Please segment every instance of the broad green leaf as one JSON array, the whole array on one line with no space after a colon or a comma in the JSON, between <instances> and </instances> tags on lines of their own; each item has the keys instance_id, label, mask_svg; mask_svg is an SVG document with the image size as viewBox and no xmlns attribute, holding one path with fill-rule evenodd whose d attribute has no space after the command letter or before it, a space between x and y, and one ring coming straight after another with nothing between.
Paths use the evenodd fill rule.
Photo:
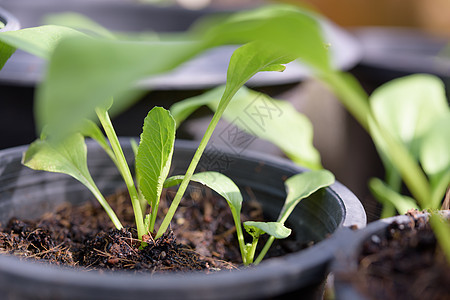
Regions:
<instances>
[{"instance_id":1,"label":"broad green leaf","mask_svg":"<svg viewBox=\"0 0 450 300\"><path fill-rule=\"evenodd\" d=\"M319 170L317 171L310 171L298 174L291 177L286 180L285 184L287 192L287 197L284 204L279 216L278 222L285 224L284 223L297 205L299 204L301 200L309 196L315 192L320 189L328 186L334 183L335 179L333 174L326 170Z\"/></svg>"},{"instance_id":2,"label":"broad green leaf","mask_svg":"<svg viewBox=\"0 0 450 300\"><path fill-rule=\"evenodd\" d=\"M220 173L212 171L208 171L206 172L196 173L191 177L191 181L197 182L206 186L213 190L223 197L228 203L233 212L240 213L241 208L243 199L240 191L236 184L228 177ZM184 177L182 174L178 176L173 176L167 179L163 187L169 187L174 186L180 184Z\"/></svg>"},{"instance_id":3,"label":"broad green leaf","mask_svg":"<svg viewBox=\"0 0 450 300\"><path fill-rule=\"evenodd\" d=\"M136 85L137 81L146 77L170 70L197 53L202 49L198 43L155 42L128 42L96 39L90 38L71 38L62 40L55 49L48 67L47 77L37 91L36 112L36 118L39 130L47 123L62 135L66 132L80 127L80 120L87 119L95 119L95 107L102 106L109 101L111 97L128 91ZM134 101L135 93L121 95L119 102L117 97L112 109L117 111L126 108Z\"/></svg>"},{"instance_id":4,"label":"broad green leaf","mask_svg":"<svg viewBox=\"0 0 450 300\"><path fill-rule=\"evenodd\" d=\"M321 169L320 155L313 145L313 129L311 124L307 117L300 113L288 102L273 99L263 94L252 91L244 86L238 91L229 104L223 115L223 118L241 129L262 139L268 140L279 147L288 157L296 163L311 169ZM225 89L221 86L201 95L194 97L175 103L170 109L179 126L181 122L197 109L205 104L214 111L217 109L221 93Z\"/></svg>"},{"instance_id":5,"label":"broad green leaf","mask_svg":"<svg viewBox=\"0 0 450 300\"><path fill-rule=\"evenodd\" d=\"M46 140L38 140L32 143L24 154L21 162L26 166L32 169L65 174L69 175L76 179L87 187L94 195L110 217L116 228L123 228L117 217L98 189L89 172L87 165L87 149L84 141L84 137L80 134L73 134L57 144L56 145Z\"/></svg>"},{"instance_id":6,"label":"broad green leaf","mask_svg":"<svg viewBox=\"0 0 450 300\"><path fill-rule=\"evenodd\" d=\"M427 130L435 121L448 113L449 109L445 95L445 91L443 83L440 79L432 75L418 74L394 80L385 84L376 90L370 98L371 106L376 122L392 135L404 143L412 153L414 157L418 157L420 146L420 142ZM383 150L383 143L382 136L378 136L375 140Z\"/></svg>"},{"instance_id":7,"label":"broad green leaf","mask_svg":"<svg viewBox=\"0 0 450 300\"><path fill-rule=\"evenodd\" d=\"M378 201L383 204L392 204L395 208L400 214L405 214L408 210L413 209L420 209L417 205L415 200L410 197L399 194L381 180L376 178L372 178L369 182L369 187L371 192ZM383 217L388 217L387 215Z\"/></svg>"},{"instance_id":8,"label":"broad green leaf","mask_svg":"<svg viewBox=\"0 0 450 300\"><path fill-rule=\"evenodd\" d=\"M278 49L295 57L299 57L302 61L322 71L326 71L331 68L330 63L329 54L322 36L322 31L317 16L306 10L285 5L272 5L249 11L244 11L231 16L226 20L221 19L221 22L215 26L211 26L211 22L208 22L208 28L196 27L198 31L205 31L205 37L212 45L229 44L241 44L253 41L257 41L265 45L264 47L271 47L276 46Z\"/></svg>"},{"instance_id":9,"label":"broad green leaf","mask_svg":"<svg viewBox=\"0 0 450 300\"><path fill-rule=\"evenodd\" d=\"M141 135L141 139L136 156L136 169L139 176L139 188L145 198L152 207L152 230L153 227L164 182L169 172L172 158L175 139L175 122L169 112L163 108L159 107L154 107L148 114L144 121L143 131Z\"/></svg>"},{"instance_id":10,"label":"broad green leaf","mask_svg":"<svg viewBox=\"0 0 450 300\"><path fill-rule=\"evenodd\" d=\"M444 171L450 171L450 112L445 117L437 120L429 130L427 131L422 143L420 159L423 167L427 174L431 176L436 175Z\"/></svg>"},{"instance_id":11,"label":"broad green leaf","mask_svg":"<svg viewBox=\"0 0 450 300\"><path fill-rule=\"evenodd\" d=\"M87 149L84 141L84 137L80 134L74 134L74 135L66 139L61 143L57 145L54 145L50 142L43 140L38 140L32 143L24 155L23 160L23 164L30 168L37 170L42 170L50 172L64 173L70 175L86 185L90 185L92 183L92 179L87 168Z\"/></svg>"},{"instance_id":12,"label":"broad green leaf","mask_svg":"<svg viewBox=\"0 0 450 300\"><path fill-rule=\"evenodd\" d=\"M49 59L52 52L56 46L63 38L85 36L83 33L67 27L54 25L46 25L37 27L21 29L22 30L12 31L0 32L0 48L4 51L7 49L15 49L17 48L45 59ZM10 52L12 50L6 50Z\"/></svg>"},{"instance_id":13,"label":"broad green leaf","mask_svg":"<svg viewBox=\"0 0 450 300\"><path fill-rule=\"evenodd\" d=\"M424 170L430 178L433 191L433 199L430 204L430 208L438 208L445 192L450 183L450 112L447 116L436 121L430 128L423 139L420 155L420 161Z\"/></svg>"},{"instance_id":14,"label":"broad green leaf","mask_svg":"<svg viewBox=\"0 0 450 300\"><path fill-rule=\"evenodd\" d=\"M285 227L282 223L278 222L262 222L246 221L244 223L244 227L249 234L256 238L265 233L275 237L277 239L283 239L288 237L291 233L291 229Z\"/></svg>"}]
</instances>

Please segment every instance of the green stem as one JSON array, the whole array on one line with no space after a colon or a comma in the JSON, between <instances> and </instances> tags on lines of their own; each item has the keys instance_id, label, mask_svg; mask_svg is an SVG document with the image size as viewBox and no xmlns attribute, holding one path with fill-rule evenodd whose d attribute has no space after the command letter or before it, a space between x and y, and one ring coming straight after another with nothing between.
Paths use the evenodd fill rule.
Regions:
<instances>
[{"instance_id":1,"label":"green stem","mask_svg":"<svg viewBox=\"0 0 450 300\"><path fill-rule=\"evenodd\" d=\"M232 208L232 214L236 229L236 232L238 239L241 255L243 262L244 265L248 265L250 263L247 258L247 253L245 245L244 237L240 218L240 211L241 210L237 211Z\"/></svg>"},{"instance_id":2,"label":"green stem","mask_svg":"<svg viewBox=\"0 0 450 300\"><path fill-rule=\"evenodd\" d=\"M356 81L351 75L337 72L326 74L321 74L322 79L331 86L340 100L346 108L369 134L371 133L369 125L369 120L371 120L375 130L377 130L383 138L386 145L386 150L393 164L399 171L405 183L413 196L418 202L421 207L426 207L430 200L431 190L429 183L426 176L420 167L403 144L392 137L390 133L379 125L373 117L370 108L367 95Z\"/></svg>"},{"instance_id":3,"label":"green stem","mask_svg":"<svg viewBox=\"0 0 450 300\"><path fill-rule=\"evenodd\" d=\"M156 238L158 238L162 236L169 226L172 219L186 190L192 176L193 175L202 155L215 129L229 102L234 95L238 89L235 89L227 93L227 91L224 92L224 96L221 101L222 105L219 104L218 108L214 114L210 123L192 159L184 177L181 183L173 201L157 233Z\"/></svg>"},{"instance_id":4,"label":"green stem","mask_svg":"<svg viewBox=\"0 0 450 300\"><path fill-rule=\"evenodd\" d=\"M142 216L144 219L147 206L147 201L143 195L138 188L138 196L141 207L141 210L143 214ZM138 150L138 145L134 139L131 139L130 141L131 147L133 151L134 157L136 157ZM140 175L136 167L135 170L136 182L139 183L140 181ZM151 232L154 230L153 229L149 231Z\"/></svg>"},{"instance_id":5,"label":"green stem","mask_svg":"<svg viewBox=\"0 0 450 300\"><path fill-rule=\"evenodd\" d=\"M265 244L263 248L254 262L254 266L255 265L259 264L267 253L273 243L275 239L275 237L271 235Z\"/></svg>"},{"instance_id":6,"label":"green stem","mask_svg":"<svg viewBox=\"0 0 450 300\"><path fill-rule=\"evenodd\" d=\"M143 221L143 215L136 187L127 162L124 155L117 136L114 129L108 114L107 110L100 108L96 108L96 113L102 125L109 140L117 160L117 165L122 176L126 184L131 200L133 209L139 238L142 238L143 235L147 234Z\"/></svg>"},{"instance_id":7,"label":"green stem","mask_svg":"<svg viewBox=\"0 0 450 300\"><path fill-rule=\"evenodd\" d=\"M119 230L123 228L123 227L120 221L115 213L101 193L98 188L95 184L89 184L88 187L89 189L94 195L105 211L114 225Z\"/></svg>"},{"instance_id":8,"label":"green stem","mask_svg":"<svg viewBox=\"0 0 450 300\"><path fill-rule=\"evenodd\" d=\"M251 245L246 247L246 261L245 265L248 265L252 263L255 255L256 249L259 239L259 237L253 237L252 243Z\"/></svg>"},{"instance_id":9,"label":"green stem","mask_svg":"<svg viewBox=\"0 0 450 300\"><path fill-rule=\"evenodd\" d=\"M158 201L154 201L156 202L152 204L154 205L151 205L150 220L149 231L152 232L154 231L156 220L157 215L159 206L159 202Z\"/></svg>"},{"instance_id":10,"label":"green stem","mask_svg":"<svg viewBox=\"0 0 450 300\"><path fill-rule=\"evenodd\" d=\"M386 173L385 177L387 185L393 190L397 192L398 193L400 193L401 185L401 178L398 172L393 168L386 165ZM382 218L386 218L394 216L396 214L396 210L393 204L385 201L383 204L381 215L380 217Z\"/></svg>"}]
</instances>

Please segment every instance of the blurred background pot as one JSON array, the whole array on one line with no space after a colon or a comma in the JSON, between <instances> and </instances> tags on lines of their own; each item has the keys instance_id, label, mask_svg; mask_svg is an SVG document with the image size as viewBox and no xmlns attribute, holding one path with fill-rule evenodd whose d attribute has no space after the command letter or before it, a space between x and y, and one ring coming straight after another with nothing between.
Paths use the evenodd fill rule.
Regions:
<instances>
[{"instance_id":1,"label":"blurred background pot","mask_svg":"<svg viewBox=\"0 0 450 300\"><path fill-rule=\"evenodd\" d=\"M335 300L399 299L401 296L392 293L391 288L399 285L411 290L418 289L414 295L415 299L447 299L449 295L447 286L440 284L436 278L443 275L436 269L432 269L429 274L434 273L435 276L424 275L416 270L433 263L445 266L447 262L443 261L434 261L437 252L434 245L435 241L433 236L429 233L424 235L420 238L408 236L409 242L400 242L399 239L404 231L411 229L412 235L422 230L428 222L428 214L418 213L412 216L402 215L376 221L369 224L364 228L356 231L344 230L338 234L341 245L335 254L331 267L333 278ZM415 246L404 250L400 254L396 249L385 251L391 247L386 244L386 238L393 236L397 239L394 243L401 245L407 244ZM435 294L432 290L428 290L432 285L437 286L441 285L447 296L440 294ZM384 249L383 262L377 260L377 249ZM370 270L357 272L364 260L364 269L371 265L375 266ZM396 265L384 264L384 262L397 261L404 259L402 268L402 262ZM445 218L450 219L450 211L440 211ZM370 272L376 269L383 275L373 273L373 277L369 277ZM423 289L423 282L418 279L427 281L427 289ZM375 282L374 286L380 288L379 292L372 287L368 289ZM402 298L411 299L405 293Z\"/></svg>"},{"instance_id":2,"label":"blurred background pot","mask_svg":"<svg viewBox=\"0 0 450 300\"><path fill-rule=\"evenodd\" d=\"M95 271L87 272L55 266L24 261L5 255L0 255L0 293L8 299L138 299L151 295L153 299L262 299L285 296L300 296L304 299L321 299L329 264L338 244L335 233L349 226L365 227L366 216L360 201L345 187L337 182L331 186L321 190L301 202L289 219L287 226L294 230L297 241L302 242L314 241L314 245L304 250L265 261L256 267L228 272L219 272L214 274L194 273L185 276L165 274L145 275L133 275L129 273L115 273ZM20 160L25 147L17 147L0 151L0 221L4 223L14 216L21 218L32 218L52 209L64 202L81 203L93 198L86 188L68 176L59 174L33 171L21 165ZM303 170L284 159L270 157L260 153L249 153L243 156L220 150L219 161L212 161L211 157L217 157L217 151L207 151L198 166L203 169L220 171L233 179L243 192L244 200L249 198L248 190L261 203L268 218L276 218L285 199L284 179ZM95 181L105 194L112 193L124 187L117 170L97 144L88 142L88 164ZM177 140L173 163L174 175L184 171L197 147L197 143ZM126 155L130 158L132 151L129 139L121 139Z\"/></svg>"},{"instance_id":3,"label":"blurred background pot","mask_svg":"<svg viewBox=\"0 0 450 300\"><path fill-rule=\"evenodd\" d=\"M442 79L446 85L447 95L450 95L450 56L449 39L439 36L431 34L423 30L404 27L362 27L354 30L353 32L360 42L363 54L360 62L354 70L354 74L360 79L364 86L369 92L374 90L377 87L393 79L417 73L424 73L436 75Z\"/></svg>"}]
</instances>

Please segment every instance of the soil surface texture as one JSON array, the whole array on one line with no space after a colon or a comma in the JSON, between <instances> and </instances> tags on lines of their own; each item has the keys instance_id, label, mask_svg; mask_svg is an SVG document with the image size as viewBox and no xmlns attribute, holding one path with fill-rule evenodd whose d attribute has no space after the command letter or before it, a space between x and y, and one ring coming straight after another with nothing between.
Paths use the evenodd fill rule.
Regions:
<instances>
[{"instance_id":1,"label":"soil surface texture","mask_svg":"<svg viewBox=\"0 0 450 300\"><path fill-rule=\"evenodd\" d=\"M145 237L146 247L142 247L142 243L137 237L131 203L126 193L118 193L107 199L126 229L116 230L106 214L97 202L87 203L80 206L65 204L52 213L45 214L38 220L21 220L14 218L0 229L0 253L19 256L24 259L30 259L51 264L73 266L83 270L130 270L134 272L148 272L152 273L168 271L179 272L193 271L214 272L221 270L231 270L241 267L241 259L231 212L226 201L207 190L193 189L182 202L171 224L171 230L155 241L151 234ZM256 201L244 201L241 220L263 221L264 217L261 208ZM288 238L273 245L268 256L277 256L300 250L303 246ZM164 216L175 193L169 190L164 192L158 214ZM264 239L259 244L264 246ZM157 219L157 224L162 221Z\"/></svg>"},{"instance_id":2,"label":"soil surface texture","mask_svg":"<svg viewBox=\"0 0 450 300\"><path fill-rule=\"evenodd\" d=\"M374 235L371 239L364 244L362 252L359 258L359 266L358 273L349 276L357 288L365 294L370 299L416 299L439 300L450 299L450 266L437 243L431 227L426 218L417 217L417 212L412 211L408 213L411 220L408 224L393 223L389 226L383 236Z\"/></svg>"}]
</instances>

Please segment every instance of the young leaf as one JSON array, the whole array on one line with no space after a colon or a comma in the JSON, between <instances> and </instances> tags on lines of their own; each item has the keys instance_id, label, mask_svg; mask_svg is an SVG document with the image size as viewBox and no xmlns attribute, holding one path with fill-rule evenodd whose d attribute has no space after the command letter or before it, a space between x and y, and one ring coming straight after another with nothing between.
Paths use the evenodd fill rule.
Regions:
<instances>
[{"instance_id":1,"label":"young leaf","mask_svg":"<svg viewBox=\"0 0 450 300\"><path fill-rule=\"evenodd\" d=\"M260 235L267 233L267 234L271 235L271 239L277 238L278 239L283 239L287 237L291 234L291 230L285 227L282 223L278 222L258 222L248 221L244 223L244 227L248 233L252 236L252 243L246 245L245 249L246 263L248 264L253 263L255 253L257 245Z\"/></svg>"},{"instance_id":2,"label":"young leaf","mask_svg":"<svg viewBox=\"0 0 450 300\"><path fill-rule=\"evenodd\" d=\"M206 171L208 172L195 173L190 180L204 185L210 188L216 192L220 195L227 201L230 206L231 210L236 213L240 213L241 208L243 199L240 191L236 184L228 177L220 173L212 171ZM165 188L177 185L181 183L184 177L182 174L177 176L173 176L167 179L164 184Z\"/></svg>"},{"instance_id":3,"label":"young leaf","mask_svg":"<svg viewBox=\"0 0 450 300\"><path fill-rule=\"evenodd\" d=\"M307 117L299 113L289 102L272 99L268 96L253 91L243 86L235 95L224 112L223 118L243 130L260 138L271 142L276 145L293 161L298 164L311 169L321 169L320 155L313 145L313 129L311 124ZM214 89L204 94L175 103L170 109L178 125L190 114L203 105L207 105L211 110L216 111L219 101L223 86ZM238 119L241 122L234 122Z\"/></svg>"},{"instance_id":4,"label":"young leaf","mask_svg":"<svg viewBox=\"0 0 450 300\"><path fill-rule=\"evenodd\" d=\"M152 207L150 231L153 231L160 198L164 182L169 172L171 163L175 139L175 122L170 113L170 112L160 107L154 107L148 114L144 121L144 125L142 134L136 157L136 169L139 176L139 188L145 198Z\"/></svg>"},{"instance_id":5,"label":"young leaf","mask_svg":"<svg viewBox=\"0 0 450 300\"><path fill-rule=\"evenodd\" d=\"M236 229L238 240L243 261L244 264L247 264L246 248L240 219L240 215L243 199L240 191L236 184L228 177L218 172L209 171L194 174L190 180L204 185L215 191L227 201L231 210ZM168 187L181 184L185 176L181 175L171 177L166 180L164 187ZM173 218L169 215L169 219Z\"/></svg>"},{"instance_id":6,"label":"young leaf","mask_svg":"<svg viewBox=\"0 0 450 300\"><path fill-rule=\"evenodd\" d=\"M292 230L286 227L280 222L261 222L247 221L243 223L245 228L248 233L254 237L258 237L263 234L266 233L273 236L277 239L282 239L286 238L290 235Z\"/></svg>"},{"instance_id":7,"label":"young leaf","mask_svg":"<svg viewBox=\"0 0 450 300\"><path fill-rule=\"evenodd\" d=\"M284 65L294 60L295 56L286 54L286 52L280 51L276 47L266 46L260 42L251 42L244 45L235 50L230 60L227 72L227 80L224 93L219 104L218 109L223 111L237 91L252 77L259 72L275 70L277 71L284 70Z\"/></svg>"},{"instance_id":8,"label":"young leaf","mask_svg":"<svg viewBox=\"0 0 450 300\"><path fill-rule=\"evenodd\" d=\"M408 210L413 209L420 209L417 205L415 200L410 197L402 195L398 193L391 188L382 181L376 178L372 178L369 182L369 187L371 192L380 203L385 204L390 204L394 206L397 211L401 214L405 214Z\"/></svg>"},{"instance_id":9,"label":"young leaf","mask_svg":"<svg viewBox=\"0 0 450 300\"><path fill-rule=\"evenodd\" d=\"M32 169L66 174L71 176L83 184L92 192L109 216L114 224L119 229L123 227L117 217L98 189L91 176L87 167L87 151L83 136L79 133L68 137L56 145L46 140L38 140L32 143L24 154L21 162L26 166Z\"/></svg>"},{"instance_id":10,"label":"young leaf","mask_svg":"<svg viewBox=\"0 0 450 300\"><path fill-rule=\"evenodd\" d=\"M319 170L317 171L311 171L298 174L291 177L286 180L285 184L287 191L287 197L284 204L279 216L278 222L285 224L284 223L297 205L303 199L309 196L321 188L328 186L334 183L335 178L333 174L326 170Z\"/></svg>"},{"instance_id":11,"label":"young leaf","mask_svg":"<svg viewBox=\"0 0 450 300\"><path fill-rule=\"evenodd\" d=\"M334 183L335 179L333 174L326 170L319 170L317 171L311 171L297 174L289 178L285 181L285 185L287 192L287 197L277 220L279 224L284 224L294 209L300 202L303 199L309 196L321 188L328 186ZM273 242L275 237L271 235L255 261L254 264L259 264L266 254Z\"/></svg>"}]
</instances>

